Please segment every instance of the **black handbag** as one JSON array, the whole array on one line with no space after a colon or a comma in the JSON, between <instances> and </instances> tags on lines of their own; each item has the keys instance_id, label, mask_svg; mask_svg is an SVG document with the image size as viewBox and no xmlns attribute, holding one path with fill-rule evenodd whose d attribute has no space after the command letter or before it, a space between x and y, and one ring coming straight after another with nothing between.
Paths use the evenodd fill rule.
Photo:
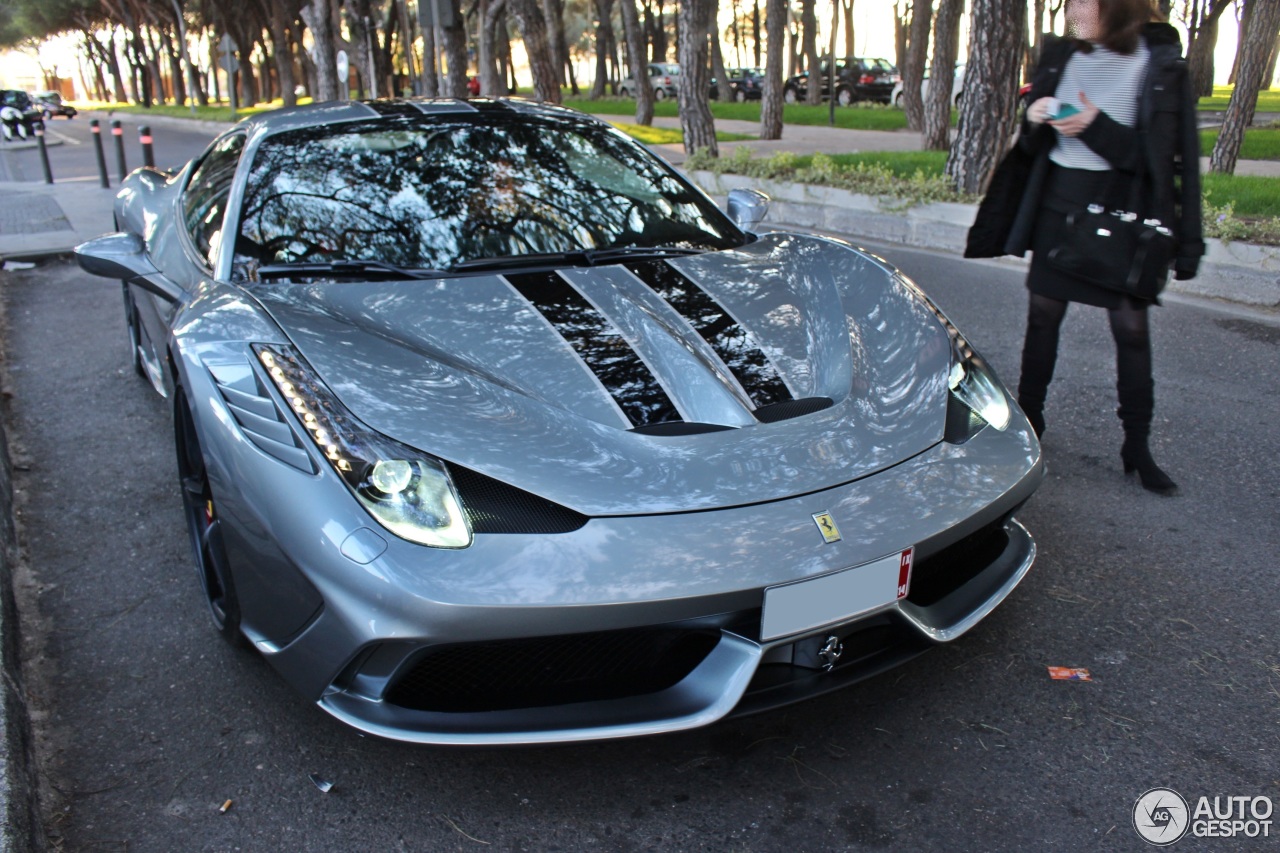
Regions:
<instances>
[{"instance_id":1,"label":"black handbag","mask_svg":"<svg viewBox=\"0 0 1280 853\"><path fill-rule=\"evenodd\" d=\"M1171 263L1175 257L1177 247L1172 231L1155 219L1139 220L1137 213L1104 209L1101 205L1090 205L1085 211L1068 214L1061 242L1048 253L1047 262L1055 269L1093 284L1147 301L1155 300L1166 284Z\"/></svg>"},{"instance_id":2,"label":"black handbag","mask_svg":"<svg viewBox=\"0 0 1280 853\"><path fill-rule=\"evenodd\" d=\"M1140 192L1145 174L1145 156L1133 178L1127 210L1109 210L1099 204L1091 204L1083 211L1068 213L1059 244L1048 252L1047 263L1057 270L1092 284L1148 301L1155 301L1167 283L1169 270L1177 252L1177 243L1172 231L1156 218L1143 219L1136 211L1140 209Z\"/></svg>"}]
</instances>

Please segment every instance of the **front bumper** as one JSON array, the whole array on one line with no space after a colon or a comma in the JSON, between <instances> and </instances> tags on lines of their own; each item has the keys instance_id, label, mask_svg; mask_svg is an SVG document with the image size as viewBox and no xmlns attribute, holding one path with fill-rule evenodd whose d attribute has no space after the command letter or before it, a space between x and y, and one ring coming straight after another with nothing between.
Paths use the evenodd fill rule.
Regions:
<instances>
[{"instance_id":1,"label":"front bumper","mask_svg":"<svg viewBox=\"0 0 1280 853\"><path fill-rule=\"evenodd\" d=\"M726 717L756 713L833 691L900 665L936 644L962 635L1008 596L1030 569L1035 557L1035 544L1023 526L1012 519L998 526L1006 541L997 558L955 590L926 606L906 600L881 611L801 637L763 644L726 626L703 659L678 682L661 690L613 698L528 707L452 712L408 708L363 691L359 675L333 686L319 701L320 708L362 732L401 741L446 745L525 745L620 738L677 731L704 726ZM843 648L842 660L825 671L816 652L834 636ZM733 621L746 628L759 623L748 614L736 614ZM689 624L690 634L700 626Z\"/></svg>"},{"instance_id":2,"label":"front bumper","mask_svg":"<svg viewBox=\"0 0 1280 853\"><path fill-rule=\"evenodd\" d=\"M318 508L305 498L324 490L294 488L295 502L260 502L261 527L291 546L287 558L324 603L301 629L284 638L263 632L246 602L244 632L285 678L329 713L361 731L396 740L436 744L528 744L606 739L680 730L813 697L883 671L967 631L1010 594L1034 561L1035 542L1012 517L1044 476L1037 443L1022 424L1002 434L987 429L963 445L941 444L884 472L821 493L735 509L677 515L594 519L578 531L552 536L488 535L463 551L443 552L373 535L376 546L351 550L353 530L369 543L368 519L356 508L348 517L331 517L319 539L288 535L288 530L313 529ZM917 563L909 598L803 634L766 642L759 637L763 589L860 565L911 546ZM656 643L648 631L700 638L647 665L621 666L631 650ZM824 545L811 518L816 511L831 511L845 538ZM816 662L818 649L834 635L847 652L829 673ZM478 690L455 702L433 687L447 674ZM543 682L508 692L502 686L515 670L547 675Z\"/></svg>"}]
</instances>

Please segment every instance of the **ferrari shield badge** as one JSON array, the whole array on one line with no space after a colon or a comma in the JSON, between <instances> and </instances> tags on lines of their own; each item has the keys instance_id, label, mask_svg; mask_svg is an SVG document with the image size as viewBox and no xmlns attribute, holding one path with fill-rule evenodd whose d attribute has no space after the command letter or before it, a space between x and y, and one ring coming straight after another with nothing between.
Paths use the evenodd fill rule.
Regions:
<instances>
[{"instance_id":1,"label":"ferrari shield badge","mask_svg":"<svg viewBox=\"0 0 1280 853\"><path fill-rule=\"evenodd\" d=\"M826 543L833 543L841 540L841 535L834 519L830 513L825 511L820 513L816 513L812 516L823 538Z\"/></svg>"}]
</instances>

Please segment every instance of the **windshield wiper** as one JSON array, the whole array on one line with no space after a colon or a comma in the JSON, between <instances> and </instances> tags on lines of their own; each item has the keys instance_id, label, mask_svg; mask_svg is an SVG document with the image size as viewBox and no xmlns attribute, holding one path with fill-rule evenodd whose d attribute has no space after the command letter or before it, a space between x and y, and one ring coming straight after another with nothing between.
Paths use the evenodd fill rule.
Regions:
<instances>
[{"instance_id":1,"label":"windshield wiper","mask_svg":"<svg viewBox=\"0 0 1280 853\"><path fill-rule=\"evenodd\" d=\"M562 264L566 265L593 266L622 259L671 257L700 254L707 250L694 248L657 246L653 247L626 246L601 249L592 249L564 252L536 253L508 256L476 258L460 262L452 267L450 271L494 270L512 268Z\"/></svg>"},{"instance_id":2,"label":"windshield wiper","mask_svg":"<svg viewBox=\"0 0 1280 853\"><path fill-rule=\"evenodd\" d=\"M347 276L382 280L391 279L428 279L446 275L447 271L425 268L409 268L374 260L339 260L330 262L306 262L264 265L255 270L259 279L305 277Z\"/></svg>"}]
</instances>

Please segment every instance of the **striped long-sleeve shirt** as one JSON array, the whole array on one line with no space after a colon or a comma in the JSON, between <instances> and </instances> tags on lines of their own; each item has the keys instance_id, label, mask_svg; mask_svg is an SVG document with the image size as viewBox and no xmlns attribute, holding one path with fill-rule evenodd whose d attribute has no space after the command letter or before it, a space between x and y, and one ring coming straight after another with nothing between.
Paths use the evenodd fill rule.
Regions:
<instances>
[{"instance_id":1,"label":"striped long-sleeve shirt","mask_svg":"<svg viewBox=\"0 0 1280 853\"><path fill-rule=\"evenodd\" d=\"M1138 104L1150 54L1146 42L1141 42L1132 54L1117 53L1097 44L1091 52L1078 51L1072 55L1063 71L1056 93L1059 102L1083 108L1079 92L1084 91L1090 101L1118 123L1132 127L1137 121ZM1052 161L1064 167L1099 171L1110 169L1110 164L1079 139L1058 135L1057 143L1049 155Z\"/></svg>"}]
</instances>

